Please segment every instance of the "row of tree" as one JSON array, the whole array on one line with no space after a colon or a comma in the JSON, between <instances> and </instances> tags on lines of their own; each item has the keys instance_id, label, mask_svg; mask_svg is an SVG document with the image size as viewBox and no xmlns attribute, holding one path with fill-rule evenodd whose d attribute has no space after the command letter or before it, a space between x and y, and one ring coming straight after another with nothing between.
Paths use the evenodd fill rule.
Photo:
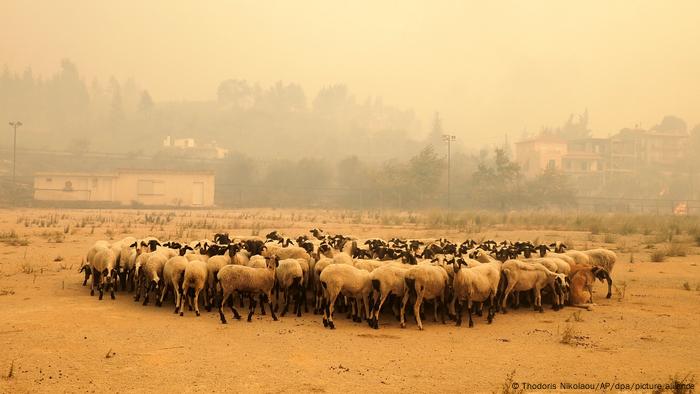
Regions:
<instances>
[{"instance_id":1,"label":"row of tree","mask_svg":"<svg viewBox=\"0 0 700 394\"><path fill-rule=\"evenodd\" d=\"M377 163L363 161L356 156L347 156L334 164L322 159L280 160L263 167L251 157L239 156L227 160L227 165L218 171L223 177L217 186L218 200L227 205L254 206L302 206L368 208L396 208L403 209L442 208L446 206L447 190L446 163L444 155L437 153L432 145L428 145L415 155L405 160L393 160ZM565 207L575 205L575 192L565 175L550 169L532 179L523 179L518 165L512 161L504 149L498 148L480 157L458 153L451 159L451 204L456 208L518 209L525 208Z\"/></svg>"},{"instance_id":2,"label":"row of tree","mask_svg":"<svg viewBox=\"0 0 700 394\"><path fill-rule=\"evenodd\" d=\"M234 152L254 152L266 158L293 158L305 155L330 158L349 153L364 157L386 158L415 153L422 144L414 138L420 133L420 124L412 110L401 110L386 104L379 98L357 99L345 85L324 86L310 101L299 84L278 82L267 88L244 80L226 80L221 83L215 97L207 101L189 101L177 102L155 101L148 92L131 79L123 83L112 77L106 85L97 80L86 85L75 64L68 60L63 60L59 71L48 78L34 75L30 68L21 74L11 72L6 65L0 74L0 119L22 119L26 125L20 145L52 150L152 153L167 135L177 138L194 138L200 144L213 142Z\"/></svg>"}]
</instances>

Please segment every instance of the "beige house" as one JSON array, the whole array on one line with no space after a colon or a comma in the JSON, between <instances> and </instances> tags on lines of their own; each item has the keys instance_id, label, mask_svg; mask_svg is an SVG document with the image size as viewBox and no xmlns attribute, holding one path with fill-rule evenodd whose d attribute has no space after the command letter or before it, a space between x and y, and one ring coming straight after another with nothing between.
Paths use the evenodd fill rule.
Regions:
<instances>
[{"instance_id":1,"label":"beige house","mask_svg":"<svg viewBox=\"0 0 700 394\"><path fill-rule=\"evenodd\" d=\"M552 137L537 137L537 138L521 141L516 143L516 162L520 165L522 174L529 178L538 175L546 168L562 169L562 158L567 154L567 144L565 140Z\"/></svg>"},{"instance_id":2,"label":"beige house","mask_svg":"<svg viewBox=\"0 0 700 394\"><path fill-rule=\"evenodd\" d=\"M117 203L124 205L140 204L150 206L209 207L214 205L214 173L205 171L145 170L121 169L111 173L78 173L50 172L36 173L34 181L34 199L41 201L75 201Z\"/></svg>"}]
</instances>

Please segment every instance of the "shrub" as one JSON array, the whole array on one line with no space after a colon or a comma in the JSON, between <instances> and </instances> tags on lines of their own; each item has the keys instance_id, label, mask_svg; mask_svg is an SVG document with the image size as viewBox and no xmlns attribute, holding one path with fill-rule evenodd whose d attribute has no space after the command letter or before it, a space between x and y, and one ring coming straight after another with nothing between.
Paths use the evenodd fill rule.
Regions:
<instances>
[{"instance_id":1,"label":"shrub","mask_svg":"<svg viewBox=\"0 0 700 394\"><path fill-rule=\"evenodd\" d=\"M651 262L662 262L666 260L666 252L662 250L658 249L651 253L650 258Z\"/></svg>"},{"instance_id":2,"label":"shrub","mask_svg":"<svg viewBox=\"0 0 700 394\"><path fill-rule=\"evenodd\" d=\"M683 257L687 255L688 248L685 244L678 242L672 242L667 246L666 251L666 255L672 257Z\"/></svg>"}]
</instances>

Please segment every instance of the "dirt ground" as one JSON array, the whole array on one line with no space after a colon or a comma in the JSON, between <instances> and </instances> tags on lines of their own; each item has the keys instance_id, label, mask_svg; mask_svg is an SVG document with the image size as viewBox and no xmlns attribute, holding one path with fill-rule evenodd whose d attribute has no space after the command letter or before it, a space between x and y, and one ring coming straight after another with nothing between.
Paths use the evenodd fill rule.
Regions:
<instances>
[{"instance_id":1,"label":"dirt ground","mask_svg":"<svg viewBox=\"0 0 700 394\"><path fill-rule=\"evenodd\" d=\"M688 257L672 257L661 263L649 262L654 245L645 244L642 236L618 237L613 245L604 243L602 237L583 232L505 229L501 228L476 235L406 226L353 223L341 215L324 212L240 211L178 211L174 212L70 210L35 210L0 211L0 392L201 392L220 391L243 392L402 392L500 392L503 385L556 384L556 391L564 391L559 384L614 384L667 383L670 376L698 375L700 364L700 272L698 247L688 246ZM77 271L84 252L95 240L150 235L191 239L212 235L217 230L246 235L275 228L293 237L317 225L330 232L342 232L360 237L383 236L471 238L566 240L578 248L604 246L619 253L613 276L616 287L612 299L604 299L605 287L598 283L594 297L597 306L591 311L569 308L556 312L546 308L543 314L525 308L499 316L488 326L484 318L477 318L474 329L427 321L421 333L412 321L403 330L389 313L384 316L377 331L337 315L335 332L323 328L320 317L309 313L300 318L287 316L274 323L269 316L255 315L253 323L232 320L222 326L216 313L174 315L170 303L161 308L134 302L130 293L118 292L116 300L92 298ZM507 382L507 375L514 372L513 383Z\"/></svg>"}]
</instances>

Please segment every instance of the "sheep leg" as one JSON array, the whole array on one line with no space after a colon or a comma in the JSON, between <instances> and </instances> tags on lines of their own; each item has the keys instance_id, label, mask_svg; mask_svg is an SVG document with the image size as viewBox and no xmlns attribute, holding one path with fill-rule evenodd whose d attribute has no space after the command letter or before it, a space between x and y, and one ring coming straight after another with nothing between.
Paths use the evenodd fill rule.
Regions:
<instances>
[{"instance_id":1,"label":"sheep leg","mask_svg":"<svg viewBox=\"0 0 700 394\"><path fill-rule=\"evenodd\" d=\"M93 278L97 278L97 283L99 294L98 300L102 300L103 298L103 294L104 280L101 273L95 273L97 274L93 274Z\"/></svg>"},{"instance_id":2,"label":"sheep leg","mask_svg":"<svg viewBox=\"0 0 700 394\"><path fill-rule=\"evenodd\" d=\"M433 301L434 313L434 320L432 320L436 323L438 320L438 306L439 308L438 300L436 297Z\"/></svg>"},{"instance_id":3,"label":"sheep leg","mask_svg":"<svg viewBox=\"0 0 700 394\"><path fill-rule=\"evenodd\" d=\"M331 329L335 329L332 316L333 314L334 305L338 295L337 293L330 295L330 291L326 290L326 294L324 296L324 304L325 304L323 320L324 327L327 326Z\"/></svg>"},{"instance_id":4,"label":"sheep leg","mask_svg":"<svg viewBox=\"0 0 700 394\"><path fill-rule=\"evenodd\" d=\"M262 294L261 292L258 297L259 299L260 307L261 311L261 315L266 315L263 292ZM249 299L249 304L250 302L250 298L251 300L253 296L251 295Z\"/></svg>"},{"instance_id":5,"label":"sheep leg","mask_svg":"<svg viewBox=\"0 0 700 394\"><path fill-rule=\"evenodd\" d=\"M414 307L414 312L416 320L419 330L423 330L422 319L421 321L420 310L423 299L423 295L420 291L415 302Z\"/></svg>"},{"instance_id":6,"label":"sheep leg","mask_svg":"<svg viewBox=\"0 0 700 394\"><path fill-rule=\"evenodd\" d=\"M476 311L476 315L480 317L484 316L483 315L483 303L481 302L477 302L476 304L477 306Z\"/></svg>"},{"instance_id":7,"label":"sheep leg","mask_svg":"<svg viewBox=\"0 0 700 394\"><path fill-rule=\"evenodd\" d=\"M452 299L447 306L448 311L447 312L448 317L451 321L456 319L456 297L452 297Z\"/></svg>"},{"instance_id":8,"label":"sheep leg","mask_svg":"<svg viewBox=\"0 0 700 394\"><path fill-rule=\"evenodd\" d=\"M166 294L169 287L166 283L166 285L164 285L162 291L161 290L161 295L157 301L156 300L156 305L158 306L162 306L163 301L166 295Z\"/></svg>"},{"instance_id":9,"label":"sheep leg","mask_svg":"<svg viewBox=\"0 0 700 394\"><path fill-rule=\"evenodd\" d=\"M126 290L126 284L127 276L128 272L126 270L122 270L118 275L119 275L119 280L122 292Z\"/></svg>"},{"instance_id":10,"label":"sheep leg","mask_svg":"<svg viewBox=\"0 0 700 394\"><path fill-rule=\"evenodd\" d=\"M456 301L456 296L455 298L455 314L456 326L461 326L462 322L462 308L463 304L457 300Z\"/></svg>"},{"instance_id":11,"label":"sheep leg","mask_svg":"<svg viewBox=\"0 0 700 394\"><path fill-rule=\"evenodd\" d=\"M494 294L490 294L489 299L490 299L489 312L488 310L487 320L489 324L491 324L494 318L497 311L497 302L495 298Z\"/></svg>"},{"instance_id":12,"label":"sheep leg","mask_svg":"<svg viewBox=\"0 0 700 394\"><path fill-rule=\"evenodd\" d=\"M254 298L250 300L249 310L247 318L247 322L252 322L252 316L256 307L256 302Z\"/></svg>"},{"instance_id":13,"label":"sheep leg","mask_svg":"<svg viewBox=\"0 0 700 394\"><path fill-rule=\"evenodd\" d=\"M288 310L289 302L289 298L290 292L288 291L289 289L288 288L283 290L283 293L284 305L282 309L281 316L284 317Z\"/></svg>"},{"instance_id":14,"label":"sheep leg","mask_svg":"<svg viewBox=\"0 0 700 394\"><path fill-rule=\"evenodd\" d=\"M111 278L110 285L110 297L113 301L115 298L115 288L117 284L116 280L117 278L116 274L113 274Z\"/></svg>"},{"instance_id":15,"label":"sheep leg","mask_svg":"<svg viewBox=\"0 0 700 394\"><path fill-rule=\"evenodd\" d=\"M366 321L371 321L370 310L370 305L369 294L363 294L362 297L364 311L363 316Z\"/></svg>"},{"instance_id":16,"label":"sheep leg","mask_svg":"<svg viewBox=\"0 0 700 394\"><path fill-rule=\"evenodd\" d=\"M273 321L277 321L278 319L275 313L272 309L271 298L271 293L266 293L265 295L265 299L268 304L270 311L271 316L273 320Z\"/></svg>"},{"instance_id":17,"label":"sheep leg","mask_svg":"<svg viewBox=\"0 0 700 394\"><path fill-rule=\"evenodd\" d=\"M305 313L308 313L308 306L306 306L305 298L305 290L303 286L299 285L297 300L298 298L297 304L298 302L297 311L297 317L301 317L302 313L301 311L303 302L305 305Z\"/></svg>"},{"instance_id":18,"label":"sheep leg","mask_svg":"<svg viewBox=\"0 0 700 394\"><path fill-rule=\"evenodd\" d=\"M386 300L391 294L391 289L387 292L382 294L381 298L376 296L376 301L374 306L373 317L372 321L370 322L370 326L375 329L378 329L378 322L381 309L383 305Z\"/></svg>"},{"instance_id":19,"label":"sheep leg","mask_svg":"<svg viewBox=\"0 0 700 394\"><path fill-rule=\"evenodd\" d=\"M308 313L308 302L307 291L307 287L308 286L304 285L301 290L301 294L304 307L304 313Z\"/></svg>"},{"instance_id":20,"label":"sheep leg","mask_svg":"<svg viewBox=\"0 0 700 394\"><path fill-rule=\"evenodd\" d=\"M469 326L471 329L474 325L472 317L472 314L473 304L471 300L467 300L468 305L467 306L468 315L469 319Z\"/></svg>"},{"instance_id":21,"label":"sheep leg","mask_svg":"<svg viewBox=\"0 0 700 394\"><path fill-rule=\"evenodd\" d=\"M200 293L202 289L202 286L197 286L196 290L195 288L194 303L195 313L198 318L200 315L199 307L199 303L198 298Z\"/></svg>"},{"instance_id":22,"label":"sheep leg","mask_svg":"<svg viewBox=\"0 0 700 394\"><path fill-rule=\"evenodd\" d=\"M535 306L535 310L537 310L541 313L543 313L543 309L541 303L541 291L538 287L534 289L535 295L534 299L535 298L534 302Z\"/></svg>"},{"instance_id":23,"label":"sheep leg","mask_svg":"<svg viewBox=\"0 0 700 394\"><path fill-rule=\"evenodd\" d=\"M508 298L513 289L515 285L514 281L510 281L509 280L508 285L503 293L503 296L501 301L502 305L501 304L502 313L505 314L507 313L506 303L507 305Z\"/></svg>"},{"instance_id":24,"label":"sheep leg","mask_svg":"<svg viewBox=\"0 0 700 394\"><path fill-rule=\"evenodd\" d=\"M140 277L139 280L134 283L135 287L135 292L134 301L137 302L138 302L140 298L141 289L142 285Z\"/></svg>"},{"instance_id":25,"label":"sheep leg","mask_svg":"<svg viewBox=\"0 0 700 394\"><path fill-rule=\"evenodd\" d=\"M152 284L147 284L145 291L144 298L144 300L142 304L144 306L148 305L149 301L149 294L153 291L155 287L155 283L150 283Z\"/></svg>"},{"instance_id":26,"label":"sheep leg","mask_svg":"<svg viewBox=\"0 0 700 394\"><path fill-rule=\"evenodd\" d=\"M230 295L231 294L226 291L224 291L223 297L219 306L219 310L220 318L222 324L226 324L227 322L224 315L223 310L225 304ZM182 311L181 314L182 316Z\"/></svg>"},{"instance_id":27,"label":"sheep leg","mask_svg":"<svg viewBox=\"0 0 700 394\"><path fill-rule=\"evenodd\" d=\"M409 292L406 290L403 297L401 301L400 314L400 324L401 328L405 328L406 327L405 320L405 309L409 299Z\"/></svg>"},{"instance_id":28,"label":"sheep leg","mask_svg":"<svg viewBox=\"0 0 700 394\"><path fill-rule=\"evenodd\" d=\"M445 317L448 312L447 307L447 303L441 297L440 304L441 308L440 309L441 313L440 314L441 323L444 324L446 324Z\"/></svg>"},{"instance_id":29,"label":"sheep leg","mask_svg":"<svg viewBox=\"0 0 700 394\"><path fill-rule=\"evenodd\" d=\"M174 313L176 314L178 313L181 306L181 293L178 285L174 287L175 299L175 308Z\"/></svg>"}]
</instances>

